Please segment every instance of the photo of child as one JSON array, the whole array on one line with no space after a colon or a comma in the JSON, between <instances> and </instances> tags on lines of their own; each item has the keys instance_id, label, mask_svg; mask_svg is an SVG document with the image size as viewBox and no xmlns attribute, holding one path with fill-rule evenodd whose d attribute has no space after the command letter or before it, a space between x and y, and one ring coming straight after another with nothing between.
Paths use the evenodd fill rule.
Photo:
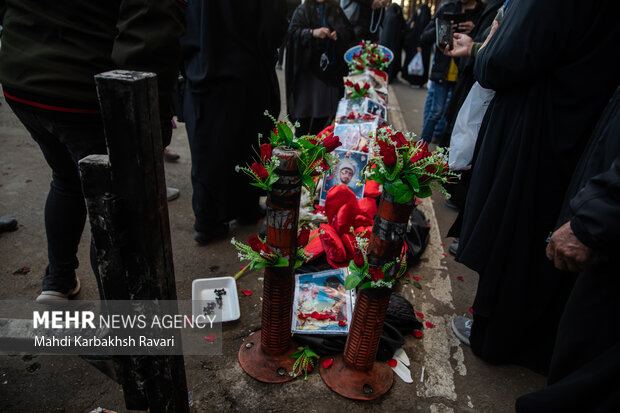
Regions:
<instances>
[{"instance_id":1,"label":"photo of child","mask_svg":"<svg viewBox=\"0 0 620 413\"><path fill-rule=\"evenodd\" d=\"M318 333L347 335L349 323L352 313L352 292L345 290L344 283L347 273L347 269L335 269L316 273L296 274L295 295L293 311L292 331L298 333Z\"/></svg>"}]
</instances>

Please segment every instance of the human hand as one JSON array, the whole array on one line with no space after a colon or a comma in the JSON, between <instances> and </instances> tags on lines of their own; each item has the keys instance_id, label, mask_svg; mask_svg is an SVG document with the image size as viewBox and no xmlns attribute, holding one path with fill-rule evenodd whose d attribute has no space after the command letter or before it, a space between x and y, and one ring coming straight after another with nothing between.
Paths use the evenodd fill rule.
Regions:
<instances>
[{"instance_id":1,"label":"human hand","mask_svg":"<svg viewBox=\"0 0 620 413\"><path fill-rule=\"evenodd\" d=\"M383 0L373 0L371 7L373 10L378 9L384 6L386 2Z\"/></svg>"},{"instance_id":2,"label":"human hand","mask_svg":"<svg viewBox=\"0 0 620 413\"><path fill-rule=\"evenodd\" d=\"M456 30L461 33L464 33L468 34L475 28L475 24L473 22L469 21L465 21L465 22L458 23L456 26Z\"/></svg>"},{"instance_id":3,"label":"human hand","mask_svg":"<svg viewBox=\"0 0 620 413\"><path fill-rule=\"evenodd\" d=\"M331 31L326 27L322 27L318 28L312 29L311 33L314 38L324 39L330 37L331 33Z\"/></svg>"},{"instance_id":4,"label":"human hand","mask_svg":"<svg viewBox=\"0 0 620 413\"><path fill-rule=\"evenodd\" d=\"M497 29L499 25L499 22L496 20L494 20L492 24L491 30L490 30L489 34L485 40L483 44L480 48L481 49L485 47L493 36Z\"/></svg>"},{"instance_id":5,"label":"human hand","mask_svg":"<svg viewBox=\"0 0 620 413\"><path fill-rule=\"evenodd\" d=\"M597 256L596 252L581 242L574 234L570 226L570 222L567 222L554 232L546 249L547 258L552 261L557 269L564 271L579 272L588 270L595 264Z\"/></svg>"},{"instance_id":6,"label":"human hand","mask_svg":"<svg viewBox=\"0 0 620 413\"><path fill-rule=\"evenodd\" d=\"M455 57L461 57L470 56L472 47L474 43L472 38L466 34L458 33L453 33L453 42L452 49L448 51L448 46L441 50L446 56Z\"/></svg>"},{"instance_id":7,"label":"human hand","mask_svg":"<svg viewBox=\"0 0 620 413\"><path fill-rule=\"evenodd\" d=\"M332 31L328 34L328 38L332 40L333 41L337 41L337 33L336 31Z\"/></svg>"}]
</instances>

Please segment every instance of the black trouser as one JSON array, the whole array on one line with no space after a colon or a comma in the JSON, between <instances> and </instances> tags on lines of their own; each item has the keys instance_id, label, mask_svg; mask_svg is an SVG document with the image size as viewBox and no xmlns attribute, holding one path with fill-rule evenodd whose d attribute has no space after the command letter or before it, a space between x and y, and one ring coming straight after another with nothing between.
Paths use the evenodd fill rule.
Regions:
<instances>
[{"instance_id":1,"label":"black trouser","mask_svg":"<svg viewBox=\"0 0 620 413\"><path fill-rule=\"evenodd\" d=\"M187 83L184 108L185 118L192 160L191 177L193 190L192 203L195 216L195 231L208 233L215 227L238 217L250 217L256 213L260 192L254 187L249 185L249 180L244 174L235 171L235 166L246 166L259 157L255 152L258 142L258 134L262 133L264 137L262 142L267 142L267 134L276 125L263 114L268 109L275 118L279 113L279 96L257 90L235 79L221 79L200 91L193 90L191 84Z\"/></svg>"},{"instance_id":2,"label":"black trouser","mask_svg":"<svg viewBox=\"0 0 620 413\"><path fill-rule=\"evenodd\" d=\"M85 223L86 209L77 164L79 160L91 154L107 154L102 122L99 116L85 116L83 120L77 116L75 120L58 120L13 104L9 99L8 103L39 146L48 164L52 170L52 179L45 207L45 224L48 246L48 264L43 281L43 290L50 290L65 293L76 286L75 271L79 264L76 254Z\"/></svg>"}]
</instances>

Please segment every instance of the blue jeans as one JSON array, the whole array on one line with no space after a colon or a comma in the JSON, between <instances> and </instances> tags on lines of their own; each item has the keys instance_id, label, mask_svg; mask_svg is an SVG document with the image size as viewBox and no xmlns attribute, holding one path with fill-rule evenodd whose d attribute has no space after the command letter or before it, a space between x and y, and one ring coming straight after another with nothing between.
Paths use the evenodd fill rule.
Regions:
<instances>
[{"instance_id":1,"label":"blue jeans","mask_svg":"<svg viewBox=\"0 0 620 413\"><path fill-rule=\"evenodd\" d=\"M454 82L448 82L438 83L433 81L429 81L429 86L426 100L423 119L423 127L421 137L423 141L430 143L432 139L433 135L441 135L445 129L446 125L445 119L442 123L443 117L449 101L454 84Z\"/></svg>"},{"instance_id":2,"label":"blue jeans","mask_svg":"<svg viewBox=\"0 0 620 413\"><path fill-rule=\"evenodd\" d=\"M45 207L44 216L48 247L48 264L43 281L42 289L66 293L76 286L75 270L79 264L76 254L85 223L86 215L86 208L77 164L80 159L91 154L107 154L102 122L100 117L88 117L83 120L58 120L13 104L7 100L12 109L39 146L48 164L52 170L52 179Z\"/></svg>"}]
</instances>

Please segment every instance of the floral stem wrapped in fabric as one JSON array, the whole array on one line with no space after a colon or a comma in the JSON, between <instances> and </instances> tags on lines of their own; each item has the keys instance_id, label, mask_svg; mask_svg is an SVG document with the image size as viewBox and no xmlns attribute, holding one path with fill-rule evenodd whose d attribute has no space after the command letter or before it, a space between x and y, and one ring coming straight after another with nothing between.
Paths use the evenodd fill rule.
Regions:
<instances>
[{"instance_id":1,"label":"floral stem wrapped in fabric","mask_svg":"<svg viewBox=\"0 0 620 413\"><path fill-rule=\"evenodd\" d=\"M316 179L335 165L335 159L331 152L341 144L337 136L333 135L333 128L325 130L316 136L310 135L295 137L293 130L294 125L289 122L278 121L266 112L264 113L274 121L275 126L268 138L268 142L260 144L259 160L247 167L237 166L237 170L246 174L253 180L252 185L271 192L274 183L278 181L276 170L278 166L278 160L272 156L273 148L281 146L299 150L298 168L301 175L302 185L313 195L316 189Z\"/></svg>"}]
</instances>

